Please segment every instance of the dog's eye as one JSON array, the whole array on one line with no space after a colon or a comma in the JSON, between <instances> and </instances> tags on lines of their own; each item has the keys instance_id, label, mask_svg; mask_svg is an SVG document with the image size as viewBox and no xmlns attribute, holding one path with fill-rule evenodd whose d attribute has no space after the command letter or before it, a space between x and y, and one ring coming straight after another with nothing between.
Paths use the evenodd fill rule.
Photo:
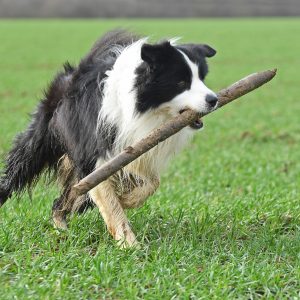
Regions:
<instances>
[{"instance_id":1,"label":"dog's eye","mask_svg":"<svg viewBox=\"0 0 300 300\"><path fill-rule=\"evenodd\" d=\"M178 87L181 88L185 88L187 86L187 82L183 81L181 81L177 83Z\"/></svg>"}]
</instances>

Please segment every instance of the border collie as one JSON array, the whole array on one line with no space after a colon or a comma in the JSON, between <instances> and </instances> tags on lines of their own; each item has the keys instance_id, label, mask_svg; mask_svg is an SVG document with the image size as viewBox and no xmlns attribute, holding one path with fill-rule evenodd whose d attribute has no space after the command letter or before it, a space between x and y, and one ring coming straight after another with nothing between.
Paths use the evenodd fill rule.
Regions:
<instances>
[{"instance_id":1,"label":"border collie","mask_svg":"<svg viewBox=\"0 0 300 300\"><path fill-rule=\"evenodd\" d=\"M52 214L55 225L60 228L67 228L66 215L72 212L82 212L90 206L97 206L113 238L123 245L130 246L135 244L136 240L125 214L124 209L141 206L149 196L153 194L159 186L160 174L172 156L180 151L196 130L203 126L200 119L188 128L182 130L154 148L90 191L88 195L76 198L70 192L72 186L99 166L117 154L127 146L143 138L152 130L187 108L191 108L199 112L207 112L215 109L218 101L216 94L206 87L203 81L208 72L206 58L214 56L216 51L208 45L200 44L177 44L175 40L164 41L156 44L149 44L146 38L139 38L125 31L118 30L106 33L75 68L66 62L63 72L57 74L38 106L27 129L16 137L14 144L5 161L5 166L0 179L0 206L15 193L19 194L26 189L31 189L43 171L47 170L59 180L62 190L60 197L54 200Z\"/></svg>"}]
</instances>

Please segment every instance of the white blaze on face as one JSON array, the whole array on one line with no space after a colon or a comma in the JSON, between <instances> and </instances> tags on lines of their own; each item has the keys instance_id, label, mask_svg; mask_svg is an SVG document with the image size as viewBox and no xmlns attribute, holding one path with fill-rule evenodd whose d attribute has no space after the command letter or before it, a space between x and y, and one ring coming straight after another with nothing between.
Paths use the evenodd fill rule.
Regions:
<instances>
[{"instance_id":1,"label":"white blaze on face","mask_svg":"<svg viewBox=\"0 0 300 300\"><path fill-rule=\"evenodd\" d=\"M179 50L179 51L184 57L187 63L190 68L192 76L191 85L190 89L185 91L177 96L169 102L161 106L168 107L175 115L182 109L190 108L200 113L205 113L215 109L209 105L205 100L207 95L211 95L216 96L216 94L211 90L200 80L198 70L198 66L189 59L186 54Z\"/></svg>"}]
</instances>

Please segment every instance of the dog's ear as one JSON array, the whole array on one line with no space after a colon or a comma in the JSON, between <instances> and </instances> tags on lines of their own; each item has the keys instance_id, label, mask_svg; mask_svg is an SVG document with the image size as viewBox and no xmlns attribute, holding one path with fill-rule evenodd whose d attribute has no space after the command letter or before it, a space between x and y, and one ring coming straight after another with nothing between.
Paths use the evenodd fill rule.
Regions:
<instances>
[{"instance_id":1,"label":"dog's ear","mask_svg":"<svg viewBox=\"0 0 300 300\"><path fill-rule=\"evenodd\" d=\"M167 41L162 43L154 45L148 44L144 44L141 49L141 56L142 60L149 64L151 66L153 66L158 63L165 61L165 57L166 59L168 55L168 49L169 51L171 47L170 42Z\"/></svg>"},{"instance_id":2,"label":"dog's ear","mask_svg":"<svg viewBox=\"0 0 300 300\"><path fill-rule=\"evenodd\" d=\"M199 46L202 50L205 56L210 58L211 57L216 56L214 55L218 52L217 51L208 45L204 44L203 45L199 45Z\"/></svg>"},{"instance_id":3,"label":"dog's ear","mask_svg":"<svg viewBox=\"0 0 300 300\"><path fill-rule=\"evenodd\" d=\"M177 46L180 49L185 50L189 52L194 56L197 57L202 54L204 56L209 58L214 56L217 52L217 51L208 45L206 44L185 44Z\"/></svg>"}]
</instances>

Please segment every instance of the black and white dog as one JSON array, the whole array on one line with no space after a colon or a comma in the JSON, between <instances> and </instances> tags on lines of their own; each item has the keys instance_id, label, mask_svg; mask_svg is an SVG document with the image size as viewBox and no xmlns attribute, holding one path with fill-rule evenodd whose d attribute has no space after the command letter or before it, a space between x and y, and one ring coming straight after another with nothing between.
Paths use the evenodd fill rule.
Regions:
<instances>
[{"instance_id":1,"label":"black and white dog","mask_svg":"<svg viewBox=\"0 0 300 300\"><path fill-rule=\"evenodd\" d=\"M39 104L26 131L17 136L12 149L6 158L5 167L0 180L0 206L15 192L20 194L25 188L30 189L44 170L50 170L59 180L62 186L61 196L54 201L52 214L56 226L66 228L66 214L76 211L83 212L88 206L97 205L112 236L125 245L133 245L136 241L123 209L140 206L158 188L160 175L172 155L179 152L197 129L203 127L200 119L189 128L184 129L127 166L121 171L90 191L89 196L74 197L70 191L71 187L89 173L128 146L144 137L152 130L187 108L191 108L199 112L209 112L217 107L217 96L202 83L208 71L206 57L213 57L217 51L206 45L192 44L177 45L176 40L165 41L157 44L147 44L147 38L140 39L125 31L119 30L108 33L99 40L76 68L66 63L63 72L58 74L50 86L43 99Z\"/></svg>"}]
</instances>

